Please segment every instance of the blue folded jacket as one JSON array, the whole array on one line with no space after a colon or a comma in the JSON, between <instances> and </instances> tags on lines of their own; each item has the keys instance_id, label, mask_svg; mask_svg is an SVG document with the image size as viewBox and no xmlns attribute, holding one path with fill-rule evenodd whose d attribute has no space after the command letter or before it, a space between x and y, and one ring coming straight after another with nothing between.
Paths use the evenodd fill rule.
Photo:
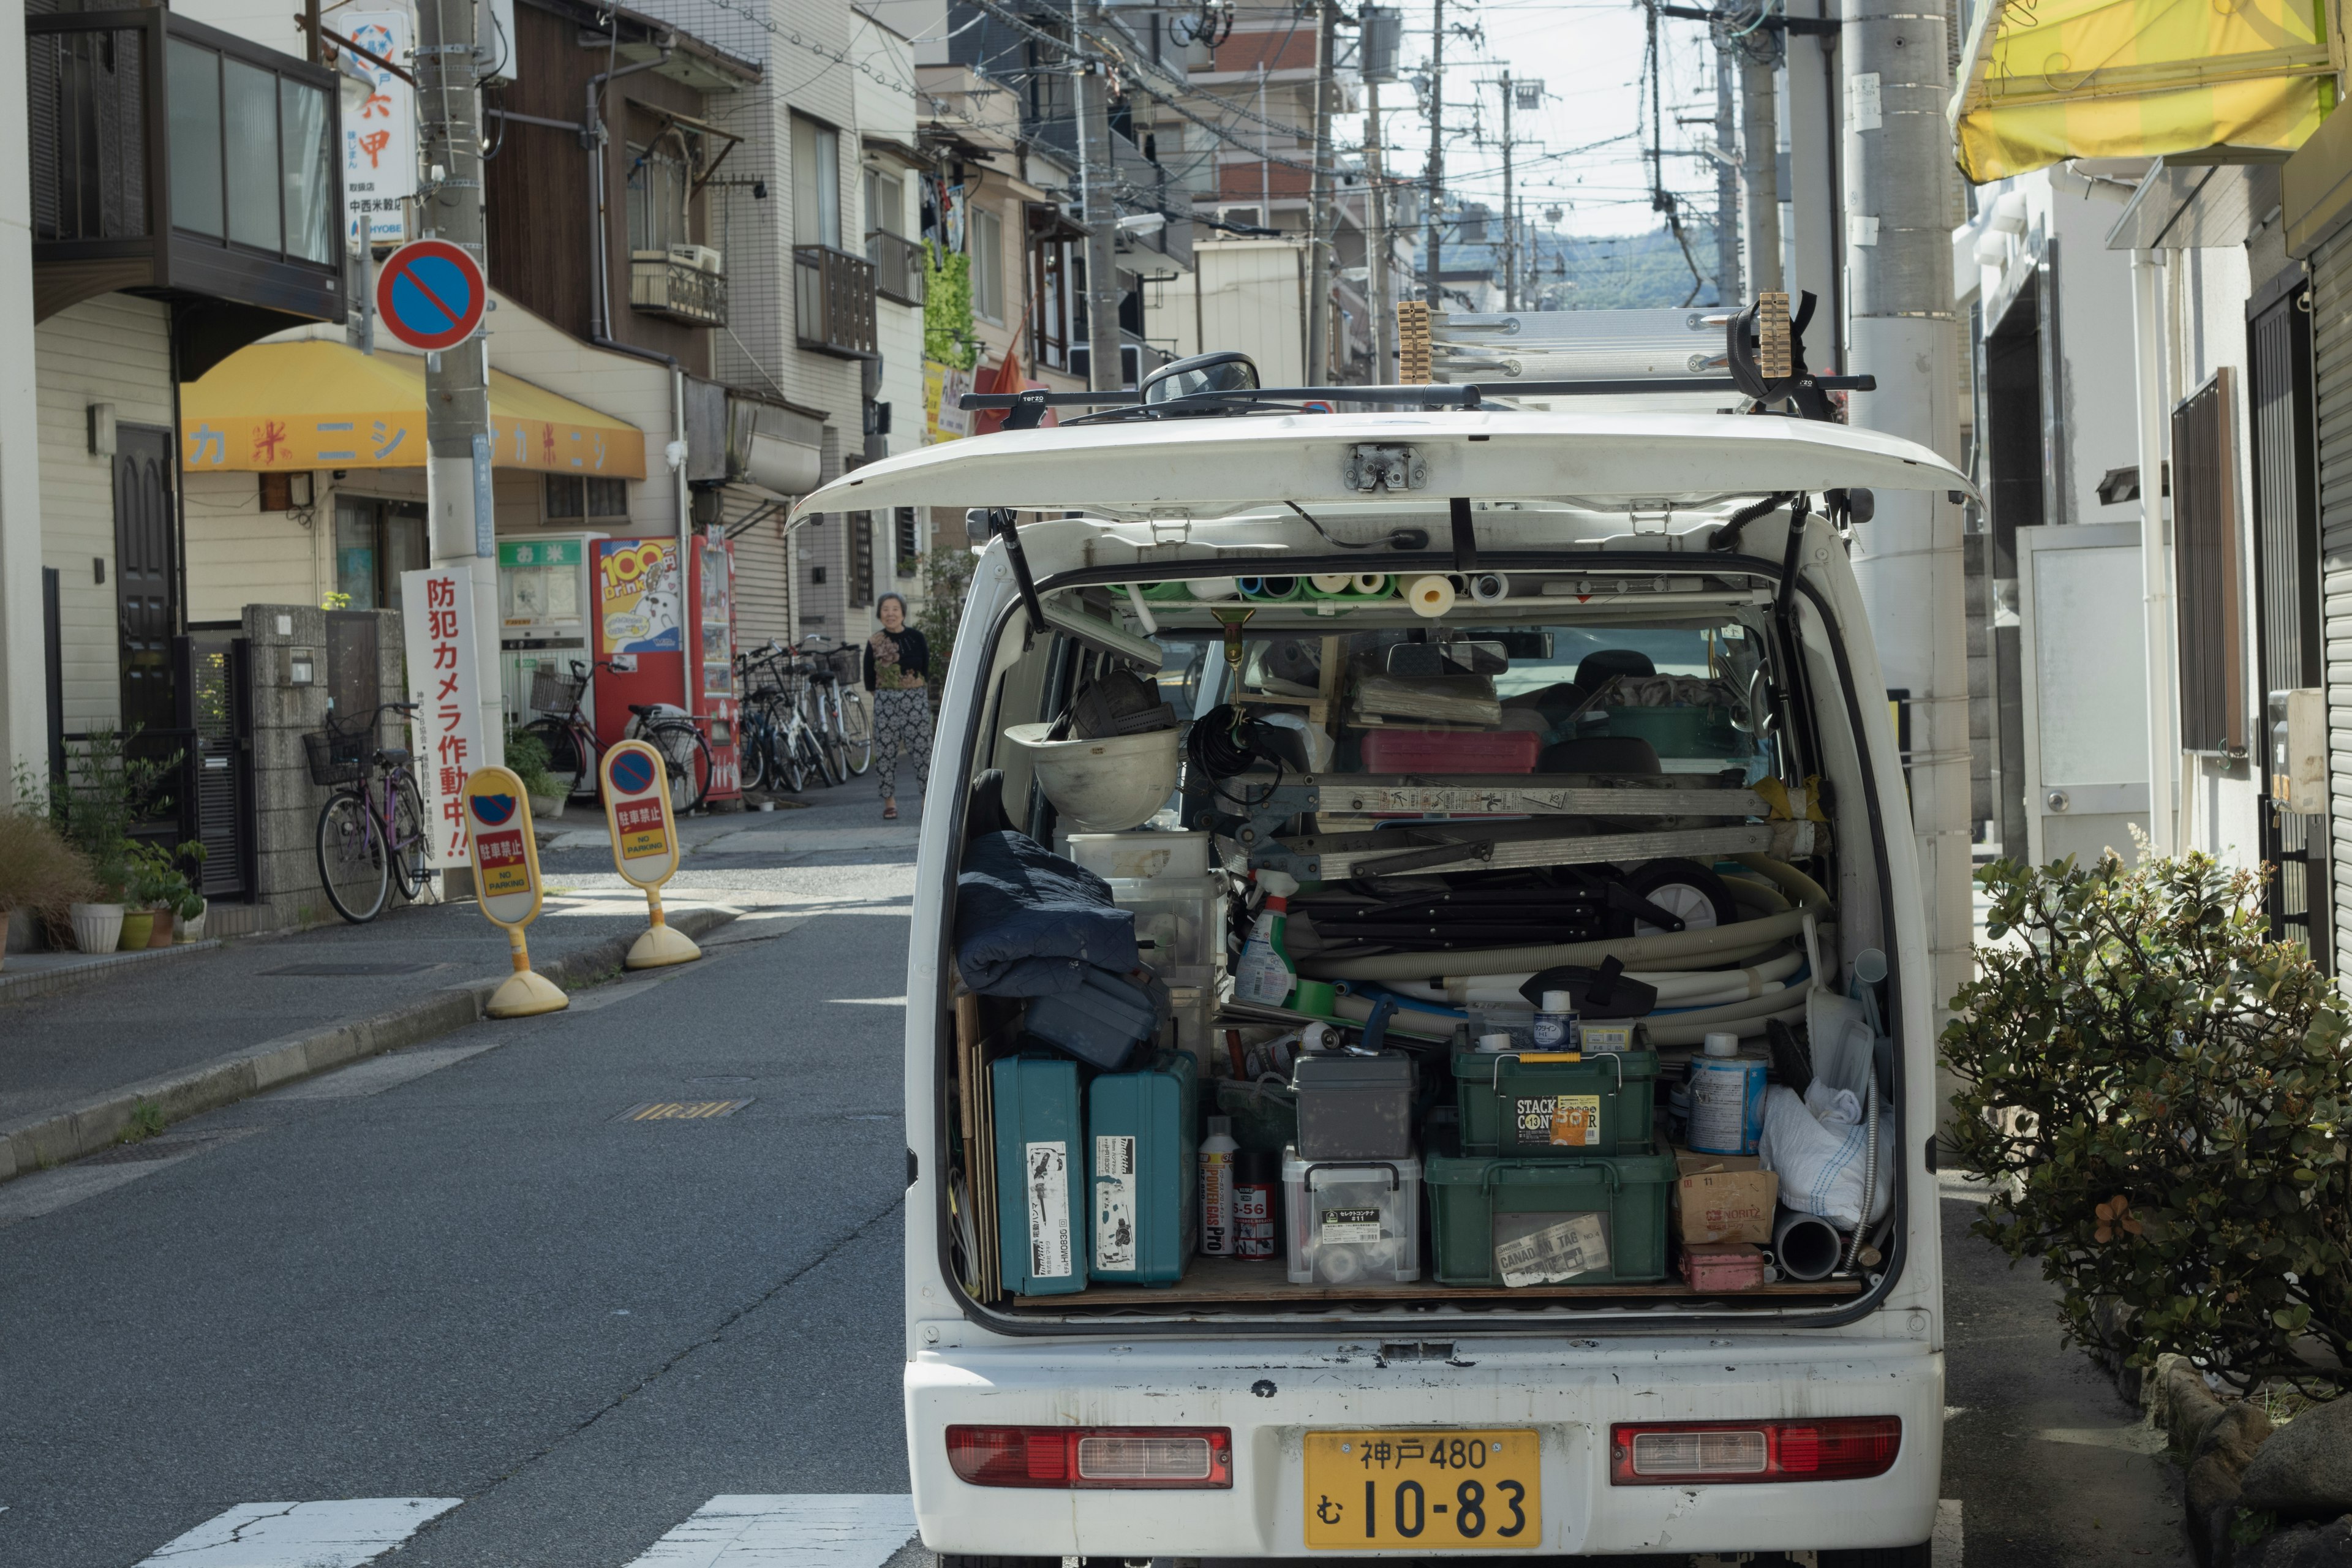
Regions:
<instances>
[{"instance_id":1,"label":"blue folded jacket","mask_svg":"<svg viewBox=\"0 0 2352 1568\"><path fill-rule=\"evenodd\" d=\"M966 984L979 994L1013 997L1040 996L1074 991L1083 984L1089 967L1121 975L1139 966L1132 912L1114 905L1108 883L1090 871L1053 853L1024 834L1009 830L980 835L970 843L959 878L954 934L958 968Z\"/></svg>"}]
</instances>

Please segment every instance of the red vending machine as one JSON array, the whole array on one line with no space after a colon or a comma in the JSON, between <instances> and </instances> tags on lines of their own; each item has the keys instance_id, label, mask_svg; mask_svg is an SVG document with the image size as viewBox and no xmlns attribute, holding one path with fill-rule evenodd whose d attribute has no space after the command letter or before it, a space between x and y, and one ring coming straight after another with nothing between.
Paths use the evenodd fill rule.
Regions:
<instances>
[{"instance_id":1,"label":"red vending machine","mask_svg":"<svg viewBox=\"0 0 2352 1568\"><path fill-rule=\"evenodd\" d=\"M696 538L688 541L684 560L676 537L597 540L596 722L599 745L609 746L626 735L634 705L662 705L673 710L688 707L711 744L712 770L706 802L740 797L737 726L739 701L732 675L732 551L723 539ZM604 662L617 659L626 668L606 668Z\"/></svg>"}]
</instances>

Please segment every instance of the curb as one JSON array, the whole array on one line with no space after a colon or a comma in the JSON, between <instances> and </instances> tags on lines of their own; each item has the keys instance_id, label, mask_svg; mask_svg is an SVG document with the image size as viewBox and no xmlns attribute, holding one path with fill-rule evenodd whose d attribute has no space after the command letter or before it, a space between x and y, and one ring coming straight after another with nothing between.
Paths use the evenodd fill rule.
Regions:
<instances>
[{"instance_id":1,"label":"curb","mask_svg":"<svg viewBox=\"0 0 2352 1568\"><path fill-rule=\"evenodd\" d=\"M173 944L169 947L94 955L89 962L49 970L19 972L13 974L0 968L0 1004L67 990L123 966L163 962L221 947L228 938L212 937L192 942Z\"/></svg>"},{"instance_id":2,"label":"curb","mask_svg":"<svg viewBox=\"0 0 2352 1568\"><path fill-rule=\"evenodd\" d=\"M142 1102L160 1106L168 1124L299 1079L370 1056L421 1043L472 1025L504 976L437 992L391 1011L275 1040L189 1068L140 1081L68 1109L0 1125L0 1182L100 1152L116 1142ZM620 968L636 932L605 940L541 966L540 973L566 989ZM739 917L732 909L707 908L677 911L667 923L697 939Z\"/></svg>"}]
</instances>

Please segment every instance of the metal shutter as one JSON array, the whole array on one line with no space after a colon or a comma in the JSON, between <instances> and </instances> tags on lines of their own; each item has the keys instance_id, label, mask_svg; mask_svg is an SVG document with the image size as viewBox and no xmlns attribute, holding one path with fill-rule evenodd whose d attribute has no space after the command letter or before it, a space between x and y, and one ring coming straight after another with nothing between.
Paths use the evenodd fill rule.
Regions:
<instances>
[{"instance_id":1,"label":"metal shutter","mask_svg":"<svg viewBox=\"0 0 2352 1568\"><path fill-rule=\"evenodd\" d=\"M2226 365L2176 407L2172 418L2174 535L2179 677L2180 743L2184 751L2243 756L2249 742L2241 603L2243 564L2240 558L2235 451L2236 375Z\"/></svg>"},{"instance_id":2,"label":"metal shutter","mask_svg":"<svg viewBox=\"0 0 2352 1568\"><path fill-rule=\"evenodd\" d=\"M2318 472L2325 684L2328 694L2334 900L2337 974L2352 972L2352 231L2345 231L2311 257Z\"/></svg>"}]
</instances>

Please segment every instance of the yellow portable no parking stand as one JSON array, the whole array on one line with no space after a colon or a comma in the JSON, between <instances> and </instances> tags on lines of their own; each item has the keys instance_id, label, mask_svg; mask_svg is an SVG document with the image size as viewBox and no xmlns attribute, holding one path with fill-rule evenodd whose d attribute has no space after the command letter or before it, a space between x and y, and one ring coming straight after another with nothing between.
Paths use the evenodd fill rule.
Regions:
<instances>
[{"instance_id":1,"label":"yellow portable no parking stand","mask_svg":"<svg viewBox=\"0 0 2352 1568\"><path fill-rule=\"evenodd\" d=\"M464 795L471 858L479 906L487 918L508 931L514 972L495 992L484 1010L492 1017L527 1016L566 1009L570 999L561 988L531 970L524 931L540 910L542 887L528 796L518 776L502 766L476 768L467 778Z\"/></svg>"},{"instance_id":2,"label":"yellow portable no parking stand","mask_svg":"<svg viewBox=\"0 0 2352 1568\"><path fill-rule=\"evenodd\" d=\"M659 889L678 868L679 847L668 790L667 768L660 752L644 740L624 740L605 752L599 770L615 868L622 879L646 891L649 906L649 927L632 946L623 963L630 970L672 965L698 960L703 953L692 939L667 925Z\"/></svg>"}]
</instances>

